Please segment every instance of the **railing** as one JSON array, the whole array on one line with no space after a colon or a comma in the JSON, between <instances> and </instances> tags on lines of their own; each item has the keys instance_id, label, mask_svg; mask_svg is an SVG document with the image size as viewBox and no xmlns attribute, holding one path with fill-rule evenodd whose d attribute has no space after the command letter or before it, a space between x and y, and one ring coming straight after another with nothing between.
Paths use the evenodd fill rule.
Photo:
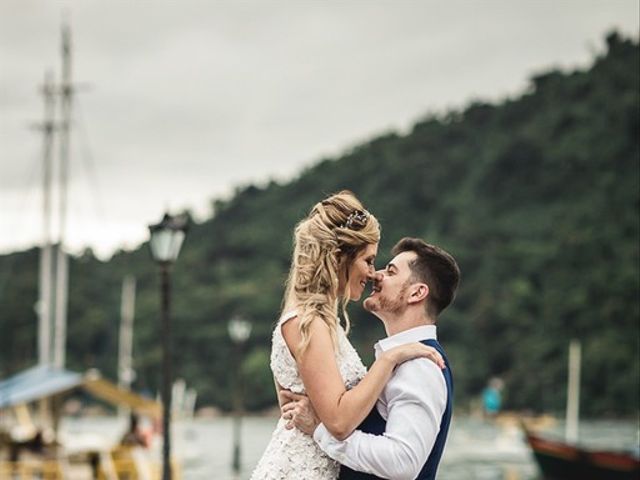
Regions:
<instances>
[{"instance_id":1,"label":"railing","mask_svg":"<svg viewBox=\"0 0 640 480\"><path fill-rule=\"evenodd\" d=\"M0 461L0 479L5 480L64 480L69 477L64 473L65 467L62 462L56 460L34 461L20 461L16 462L4 461Z\"/></svg>"},{"instance_id":2,"label":"railing","mask_svg":"<svg viewBox=\"0 0 640 480\"><path fill-rule=\"evenodd\" d=\"M81 463L69 463L66 459L58 460L49 460L27 459L14 462L0 460L0 480L161 480L161 466L159 462L151 462L141 449L126 447L117 447L110 452L96 452L88 455L89 461ZM181 480L181 471L179 463L172 460L171 464L173 480Z\"/></svg>"}]
</instances>

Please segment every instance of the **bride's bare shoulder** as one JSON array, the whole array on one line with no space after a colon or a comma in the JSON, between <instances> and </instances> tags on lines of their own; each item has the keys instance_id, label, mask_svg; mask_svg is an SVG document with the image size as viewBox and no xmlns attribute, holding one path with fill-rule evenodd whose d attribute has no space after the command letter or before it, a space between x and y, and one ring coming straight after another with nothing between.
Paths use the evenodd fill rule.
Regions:
<instances>
[{"instance_id":1,"label":"bride's bare shoulder","mask_svg":"<svg viewBox=\"0 0 640 480\"><path fill-rule=\"evenodd\" d=\"M295 352L302 341L302 337L300 327L302 320L300 315L296 315L281 324L282 334L291 352ZM309 324L309 329L310 345L313 343L320 342L324 343L325 339L330 339L330 333L329 326L319 317L312 319Z\"/></svg>"}]
</instances>

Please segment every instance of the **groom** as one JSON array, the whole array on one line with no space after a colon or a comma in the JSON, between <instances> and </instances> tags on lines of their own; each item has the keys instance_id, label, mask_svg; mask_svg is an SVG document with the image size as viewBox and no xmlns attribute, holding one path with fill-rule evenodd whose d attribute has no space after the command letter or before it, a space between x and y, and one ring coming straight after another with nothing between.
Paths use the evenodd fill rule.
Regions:
<instances>
[{"instance_id":1,"label":"groom","mask_svg":"<svg viewBox=\"0 0 640 480\"><path fill-rule=\"evenodd\" d=\"M381 478L404 479L434 479L444 447L452 414L453 387L450 366L442 348L436 340L436 326L439 314L453 301L459 281L460 271L454 258L442 249L415 238L402 238L391 251L394 257L383 270L376 272L372 294L364 301L364 308L374 314L383 322L388 336L375 344L376 355L398 345L419 341L437 349L445 359L446 368L442 370L432 361L425 359L414 359L398 366L369 415L349 437L342 441L335 439L319 421L307 398L287 391L280 392L287 399L293 401L283 406L283 417L292 419L286 428L295 427L312 436L325 453L342 464L339 479L365 479Z\"/></svg>"}]
</instances>

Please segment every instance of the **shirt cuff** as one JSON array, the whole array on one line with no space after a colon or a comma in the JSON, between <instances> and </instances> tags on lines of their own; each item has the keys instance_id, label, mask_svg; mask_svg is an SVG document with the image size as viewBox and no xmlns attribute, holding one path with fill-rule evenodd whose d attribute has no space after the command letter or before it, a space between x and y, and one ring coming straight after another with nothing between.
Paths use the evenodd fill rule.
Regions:
<instances>
[{"instance_id":1,"label":"shirt cuff","mask_svg":"<svg viewBox=\"0 0 640 480\"><path fill-rule=\"evenodd\" d=\"M320 444L329 437L330 439L331 435L324 425L321 422L316 428L313 433L313 438L316 443Z\"/></svg>"}]
</instances>

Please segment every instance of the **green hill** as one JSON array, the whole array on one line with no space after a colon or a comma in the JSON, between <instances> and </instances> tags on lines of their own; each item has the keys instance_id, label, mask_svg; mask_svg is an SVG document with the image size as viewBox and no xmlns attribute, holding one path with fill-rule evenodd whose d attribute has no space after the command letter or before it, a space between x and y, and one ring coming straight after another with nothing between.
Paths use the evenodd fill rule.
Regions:
<instances>
[{"instance_id":1,"label":"green hill","mask_svg":"<svg viewBox=\"0 0 640 480\"><path fill-rule=\"evenodd\" d=\"M401 236L420 236L449 250L459 261L463 275L458 299L441 320L438 333L454 366L458 407L464 406L481 391L489 377L499 375L506 381L507 408L558 411L564 408L568 341L574 337L583 340L582 408L587 415L625 415L637 412L640 399L639 316L640 114L639 43L613 34L607 37L607 49L588 70L570 72L550 71L532 78L529 89L521 96L498 104L474 103L463 110L423 119L406 135L389 133L344 153L340 158L322 160L289 183L239 188L230 201L215 201L213 218L192 227L175 268L174 293L175 372L198 390L200 403L229 407L233 370L226 323L236 313L253 320L254 328L242 368L246 375L250 409L258 409L275 403L269 361L271 328L277 316L290 255L292 227L318 199L342 188L352 189L379 218L384 229L379 265L386 263L390 246ZM120 288L123 275L133 272L138 282L135 328L136 388L156 391L160 363L158 275L144 244L137 251L117 253L108 263L99 262L89 253L72 261L70 275L68 366L79 369L95 366L115 377ZM37 250L0 256L0 375L7 375L34 363L37 320L33 308L37 295ZM384 333L378 321L352 305L352 339L366 361L372 361L371 346Z\"/></svg>"}]
</instances>

